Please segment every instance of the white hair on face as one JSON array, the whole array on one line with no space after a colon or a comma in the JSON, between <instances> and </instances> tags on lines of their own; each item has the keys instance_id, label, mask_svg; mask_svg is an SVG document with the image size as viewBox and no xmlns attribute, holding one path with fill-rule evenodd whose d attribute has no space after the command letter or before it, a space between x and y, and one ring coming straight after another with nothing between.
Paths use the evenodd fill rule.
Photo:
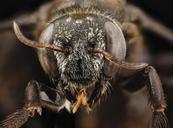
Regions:
<instances>
[{"instance_id":1,"label":"white hair on face","mask_svg":"<svg viewBox=\"0 0 173 128\"><path fill-rule=\"evenodd\" d=\"M69 16L70 17L66 19L66 22L71 22L72 18Z\"/></svg>"},{"instance_id":2,"label":"white hair on face","mask_svg":"<svg viewBox=\"0 0 173 128\"><path fill-rule=\"evenodd\" d=\"M72 88L84 86L93 86L100 78L102 73L102 69L104 65L104 58L102 54L96 53L98 54L90 53L88 52L88 48L96 47L105 50L106 46L105 41L105 33L103 29L101 27L104 23L103 24L98 22L97 21L94 17L90 16L86 16L86 17L82 19L80 18L72 17L69 15L62 20L54 23L55 25L54 37L53 38L53 43L57 45L62 47L66 47L70 48L71 53L67 54L62 53L55 51L54 52L55 57L56 55L57 61L57 68L59 72L60 76L60 78L64 84L65 84L72 87ZM81 62L81 67L79 70L77 62L80 58ZM80 74L79 72L80 69Z\"/></svg>"}]
</instances>

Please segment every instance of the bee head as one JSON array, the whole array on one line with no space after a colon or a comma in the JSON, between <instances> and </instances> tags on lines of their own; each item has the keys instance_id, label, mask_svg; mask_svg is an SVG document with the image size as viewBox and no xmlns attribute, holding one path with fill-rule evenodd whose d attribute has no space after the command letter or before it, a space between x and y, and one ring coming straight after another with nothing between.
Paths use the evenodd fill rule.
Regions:
<instances>
[{"instance_id":1,"label":"bee head","mask_svg":"<svg viewBox=\"0 0 173 128\"><path fill-rule=\"evenodd\" d=\"M84 17L86 18L74 17L67 17L60 20L54 22L53 41L54 44L61 47L70 49L69 50L69 52L65 54L61 52L55 51L54 53L56 57L57 61L57 65L61 78L64 82L81 86L87 86L96 82L100 78L102 71L103 66L104 64L103 55L98 53L91 53L88 49L95 48L104 49L106 48L105 39L105 33L103 28L102 27L102 21L100 24L96 18L89 16Z\"/></svg>"}]
</instances>

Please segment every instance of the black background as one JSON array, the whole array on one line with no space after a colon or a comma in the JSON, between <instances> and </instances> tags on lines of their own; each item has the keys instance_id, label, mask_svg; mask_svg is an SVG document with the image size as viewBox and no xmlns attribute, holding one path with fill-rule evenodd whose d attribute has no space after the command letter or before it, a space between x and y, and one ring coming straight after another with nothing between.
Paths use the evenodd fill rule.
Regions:
<instances>
[{"instance_id":1,"label":"black background","mask_svg":"<svg viewBox=\"0 0 173 128\"><path fill-rule=\"evenodd\" d=\"M158 20L162 23L169 27L171 29L173 29L173 5L171 0L129 0L129 1L142 8L147 13L151 16ZM2 20L7 19L16 14L35 10L36 9L43 3L49 1L47 0L3 0L1 1L0 2L0 20ZM149 49L153 56L154 57L158 55L168 53L172 53L173 51L173 45L170 45L167 40L164 39L150 32L145 32L145 37L147 38L148 42L147 44ZM71 128L75 126L74 119L76 118L72 115L70 115L65 112L65 115L63 112L59 114L55 116L52 112L44 112L44 117L38 120L42 120L43 124L42 126L46 127L48 123L49 125L47 126L52 127L51 123L56 122L57 122L58 126L58 128L64 128L71 127ZM47 81L47 80L48 79L44 77L44 74L37 63L38 61L36 58L35 54L30 54L32 50L25 47L25 50L30 53L28 54L30 55L23 53L17 53L19 54L23 54L27 56L24 56L30 58L30 56L34 56L34 58L29 59L32 64L32 65L36 65L34 71L39 70L40 74L34 75L36 77L33 77L41 80L45 78L46 80L42 81ZM171 107L173 103L172 100L173 95L171 95L172 91L168 89L172 89L172 86L166 88L166 92L168 96L168 101L169 105L168 110L169 119L172 120L172 111ZM5 109L1 109L2 113L2 115L0 115L0 119L4 118L5 115L9 112L12 112L16 109L14 108L9 109L8 107L8 112L6 112L2 111ZM21 90L21 94L15 94L20 96L19 100L20 99L24 98ZM23 102L19 102L20 105L14 106L16 107L20 106ZM41 126L36 123L32 126ZM173 61L173 57L172 55L170 60L171 62ZM37 75L43 74L42 76L38 78ZM5 58L7 59L3 61L6 61L11 58ZM162 69L156 64L156 67ZM57 117L56 118L56 119L51 117L53 116ZM20 57L16 60L20 61ZM25 86L21 88L24 90ZM38 119L33 119L33 121L34 121ZM20 63L21 65L24 63ZM13 62L12 60L11 65ZM28 79L30 79L29 76ZM34 61L37 60L36 62Z\"/></svg>"}]
</instances>

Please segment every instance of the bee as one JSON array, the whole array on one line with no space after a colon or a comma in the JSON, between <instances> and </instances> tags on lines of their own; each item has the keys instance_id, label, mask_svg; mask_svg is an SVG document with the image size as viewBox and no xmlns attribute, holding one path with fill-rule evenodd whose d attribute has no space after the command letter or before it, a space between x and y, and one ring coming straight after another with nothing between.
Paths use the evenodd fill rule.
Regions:
<instances>
[{"instance_id":1,"label":"bee","mask_svg":"<svg viewBox=\"0 0 173 128\"><path fill-rule=\"evenodd\" d=\"M0 124L0 128L19 128L31 117L32 117L37 113L42 114L42 109L47 108L58 112L64 108L66 108L69 112L76 113L80 107L88 112L92 111L93 107L100 101L109 93L112 86L121 86L129 88L134 88L136 91L141 89L142 87L146 87L148 92L145 93L149 95L148 100L153 113L152 128L168 128L168 123L167 118L164 112L167 107L160 79L154 67L146 63L135 62L140 59L139 53L140 55L139 45L143 44L143 38L139 28L139 26L151 30L172 41L173 41L173 33L168 29L155 21L138 8L124 0L56 0L41 6L41 8L29 16L16 18L13 23L13 27L15 34L21 43L36 49L41 66L54 84L55 88L48 87L42 83L35 80L31 80L26 87L25 96L25 103L23 107L10 115ZM33 33L35 40L32 40L23 35L19 26L28 26L36 24L35 32ZM0 29L4 29L10 27L11 22L6 22Z\"/></svg>"}]
</instances>

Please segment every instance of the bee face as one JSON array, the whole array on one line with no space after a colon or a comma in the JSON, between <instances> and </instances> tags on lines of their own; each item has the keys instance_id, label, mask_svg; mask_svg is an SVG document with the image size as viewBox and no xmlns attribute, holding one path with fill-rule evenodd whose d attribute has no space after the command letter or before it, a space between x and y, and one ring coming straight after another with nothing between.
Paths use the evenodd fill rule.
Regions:
<instances>
[{"instance_id":1,"label":"bee face","mask_svg":"<svg viewBox=\"0 0 173 128\"><path fill-rule=\"evenodd\" d=\"M62 53L58 52L55 51L54 53L56 57L57 61L57 65L59 72L61 75L61 79L66 83L71 83L80 85L85 86L97 81L100 77L104 62L103 60L103 56L101 54L91 53L89 51L90 48L98 48L105 49L105 33L101 27L102 25L101 23L97 22L97 20L92 17L78 18L77 18L68 17L61 20L56 21L54 24L53 43L59 46L64 47L69 49L69 53L67 54Z\"/></svg>"}]
</instances>

